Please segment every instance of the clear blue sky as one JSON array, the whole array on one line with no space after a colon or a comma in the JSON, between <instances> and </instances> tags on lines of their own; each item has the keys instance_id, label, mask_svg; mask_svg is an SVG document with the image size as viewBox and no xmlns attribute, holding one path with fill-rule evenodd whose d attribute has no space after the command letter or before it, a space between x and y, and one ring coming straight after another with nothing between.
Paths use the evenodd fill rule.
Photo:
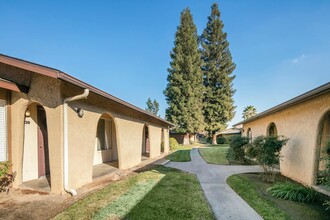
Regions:
<instances>
[{"instance_id":1,"label":"clear blue sky","mask_svg":"<svg viewBox=\"0 0 330 220\"><path fill-rule=\"evenodd\" d=\"M160 113L163 118L167 106L163 92L167 83L166 78L170 60L170 54L181 11L186 7L190 7L199 34L204 30L212 1L155 0L135 1L108 1L0 1L0 53L24 59L59 69L141 108L145 108L145 103L148 97L157 99L160 104ZM234 87L237 91L234 97L237 106L236 115L231 124L240 121L244 107L253 104L260 112L300 94L330 81L330 1L313 0L307 1L297 0L279 1L261 0L257 1L237 0L218 1L228 37L233 58L236 65Z\"/></svg>"}]
</instances>

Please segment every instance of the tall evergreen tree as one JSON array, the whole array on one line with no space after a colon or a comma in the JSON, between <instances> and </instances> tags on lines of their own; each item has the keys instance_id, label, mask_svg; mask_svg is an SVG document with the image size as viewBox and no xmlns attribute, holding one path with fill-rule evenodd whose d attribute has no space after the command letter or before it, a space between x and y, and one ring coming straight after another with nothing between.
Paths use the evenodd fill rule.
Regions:
<instances>
[{"instance_id":1,"label":"tall evergreen tree","mask_svg":"<svg viewBox=\"0 0 330 220\"><path fill-rule=\"evenodd\" d=\"M220 12L216 3L211 6L211 14L208 18L207 25L200 38L202 49L202 56L203 64L202 68L204 77L204 87L205 87L203 112L204 114L206 126L205 130L208 131L210 136L213 135L213 144L216 140L215 133L218 131L226 128L228 122L234 117L235 111L233 96L235 92L233 88L233 79L236 77L232 74L235 68L229 48L229 43L227 40L227 35L223 30L224 25L220 17Z\"/></svg>"},{"instance_id":2,"label":"tall evergreen tree","mask_svg":"<svg viewBox=\"0 0 330 220\"><path fill-rule=\"evenodd\" d=\"M149 97L146 103L147 107L146 106L145 110L150 112L154 114L155 115L157 115L159 110L159 104L156 100L155 98L153 101L153 103Z\"/></svg>"},{"instance_id":3,"label":"tall evergreen tree","mask_svg":"<svg viewBox=\"0 0 330 220\"><path fill-rule=\"evenodd\" d=\"M202 60L200 58L201 55L198 46L198 37L196 27L189 9L189 7L181 12L180 24L177 28L177 33L176 31L174 46L170 54L172 60L168 69L169 74L167 78L168 82L167 86L164 92L167 102L169 106L166 110L166 119L177 125L176 130L177 132L190 133L194 133L203 130L204 122L202 110L203 88L203 77L201 69Z\"/></svg>"}]
</instances>

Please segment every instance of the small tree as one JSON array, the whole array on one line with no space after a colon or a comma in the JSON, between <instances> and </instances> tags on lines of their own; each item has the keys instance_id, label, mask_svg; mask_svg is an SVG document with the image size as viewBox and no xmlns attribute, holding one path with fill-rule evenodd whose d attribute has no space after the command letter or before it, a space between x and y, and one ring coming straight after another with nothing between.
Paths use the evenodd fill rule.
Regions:
<instances>
[{"instance_id":1,"label":"small tree","mask_svg":"<svg viewBox=\"0 0 330 220\"><path fill-rule=\"evenodd\" d=\"M172 150L176 150L177 149L179 145L176 139L171 137L169 140L169 144L171 152Z\"/></svg>"},{"instance_id":2,"label":"small tree","mask_svg":"<svg viewBox=\"0 0 330 220\"><path fill-rule=\"evenodd\" d=\"M323 161L324 163L324 170L320 171L320 174L322 178L322 184L324 184L330 186L330 141L328 141L325 146L322 153L322 155L324 156L320 157L320 161Z\"/></svg>"},{"instance_id":3,"label":"small tree","mask_svg":"<svg viewBox=\"0 0 330 220\"><path fill-rule=\"evenodd\" d=\"M254 140L249 146L247 151L247 155L252 158L256 159L257 163L261 166L264 172L264 180L271 182L274 182L276 173L275 170L274 165L277 164L281 156L280 152L283 146L287 144L288 138L287 138L283 136L272 137L272 136L267 137L263 136L259 136L254 139Z\"/></svg>"},{"instance_id":4,"label":"small tree","mask_svg":"<svg viewBox=\"0 0 330 220\"><path fill-rule=\"evenodd\" d=\"M243 164L245 160L245 152L244 148L249 142L249 138L247 137L246 137L237 136L233 137L230 143L230 147L228 151L227 158L227 159L231 160L235 160L241 162L239 163Z\"/></svg>"},{"instance_id":5,"label":"small tree","mask_svg":"<svg viewBox=\"0 0 330 220\"><path fill-rule=\"evenodd\" d=\"M256 109L255 107L250 105L251 106L248 106L244 109L242 115L244 116L242 116L244 120L252 117L256 115L257 113Z\"/></svg>"},{"instance_id":6,"label":"small tree","mask_svg":"<svg viewBox=\"0 0 330 220\"><path fill-rule=\"evenodd\" d=\"M150 112L154 114L155 115L157 115L159 110L159 104L156 100L155 98L153 101L153 103L149 97L146 103L147 107L146 106L145 110Z\"/></svg>"},{"instance_id":7,"label":"small tree","mask_svg":"<svg viewBox=\"0 0 330 220\"><path fill-rule=\"evenodd\" d=\"M16 174L16 172L11 172L10 169L12 165L10 161L5 161L7 162L0 162L0 192L9 192L9 188L13 181L14 181Z\"/></svg>"}]
</instances>

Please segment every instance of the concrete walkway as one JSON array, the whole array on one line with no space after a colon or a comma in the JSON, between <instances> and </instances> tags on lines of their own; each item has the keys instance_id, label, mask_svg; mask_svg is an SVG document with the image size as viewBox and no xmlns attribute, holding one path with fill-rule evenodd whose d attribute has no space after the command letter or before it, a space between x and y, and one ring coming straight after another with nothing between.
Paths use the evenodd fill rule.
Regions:
<instances>
[{"instance_id":1,"label":"concrete walkway","mask_svg":"<svg viewBox=\"0 0 330 220\"><path fill-rule=\"evenodd\" d=\"M239 166L219 165L207 164L200 155L197 149L191 149L191 162L170 162L165 165L166 166L179 169L185 171L195 174L198 178L202 188L217 219L252 220L262 219L262 217L253 209L239 196L227 185L226 180L229 176L239 173L255 172L259 172L262 170L257 166Z\"/></svg>"}]
</instances>

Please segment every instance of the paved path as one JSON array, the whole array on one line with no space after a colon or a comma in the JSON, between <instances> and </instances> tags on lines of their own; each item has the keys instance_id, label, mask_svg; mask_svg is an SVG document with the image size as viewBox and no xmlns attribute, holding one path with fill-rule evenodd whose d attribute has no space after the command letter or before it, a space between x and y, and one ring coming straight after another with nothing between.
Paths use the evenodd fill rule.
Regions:
<instances>
[{"instance_id":1,"label":"paved path","mask_svg":"<svg viewBox=\"0 0 330 220\"><path fill-rule=\"evenodd\" d=\"M197 149L192 149L191 154L191 162L170 162L166 164L166 166L175 168L195 174L198 178L202 188L208 200L217 219L252 220L262 219L254 209L253 209L239 196L226 184L226 179L233 174L251 172L258 172L262 170L257 166L237 166L219 165L207 164L200 155Z\"/></svg>"}]
</instances>

